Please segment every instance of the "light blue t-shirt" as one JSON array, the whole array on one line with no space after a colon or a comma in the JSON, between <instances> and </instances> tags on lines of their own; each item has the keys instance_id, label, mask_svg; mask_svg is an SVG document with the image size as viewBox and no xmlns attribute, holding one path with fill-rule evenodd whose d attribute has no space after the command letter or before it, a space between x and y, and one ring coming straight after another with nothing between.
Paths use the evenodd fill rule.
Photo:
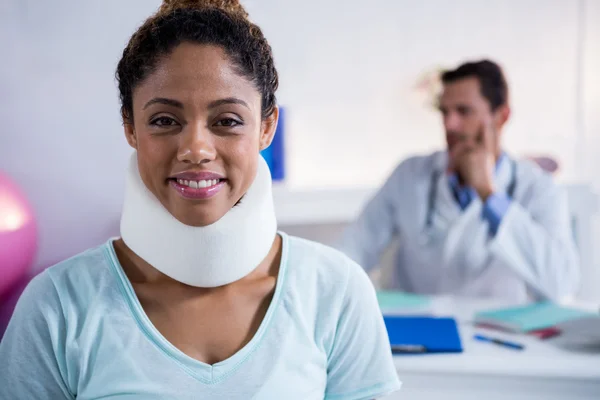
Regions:
<instances>
[{"instance_id":1,"label":"light blue t-shirt","mask_svg":"<svg viewBox=\"0 0 600 400\"><path fill-rule=\"evenodd\" d=\"M204 399L345 400L374 399L398 390L401 386L394 367L388 339L373 287L363 269L338 252L325 246L281 233L283 240L282 259L274 296L265 317L253 339L229 359L213 365L206 364L187 356L167 341L152 324L144 312L116 257L111 241L97 248L85 252L45 271L32 281L22 296L0 346L0 398L13 400L58 399Z\"/></svg>"}]
</instances>

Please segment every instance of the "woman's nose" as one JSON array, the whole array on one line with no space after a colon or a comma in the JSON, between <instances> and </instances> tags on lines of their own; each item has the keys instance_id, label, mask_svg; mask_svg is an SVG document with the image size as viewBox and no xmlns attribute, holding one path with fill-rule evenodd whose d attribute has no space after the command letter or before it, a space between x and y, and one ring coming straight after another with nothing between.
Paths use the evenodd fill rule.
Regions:
<instances>
[{"instance_id":1,"label":"woman's nose","mask_svg":"<svg viewBox=\"0 0 600 400\"><path fill-rule=\"evenodd\" d=\"M197 164L206 163L214 160L216 156L216 150L213 141L213 136L205 123L198 123L196 124L188 124L181 133L181 140L177 156L179 161L188 163Z\"/></svg>"}]
</instances>

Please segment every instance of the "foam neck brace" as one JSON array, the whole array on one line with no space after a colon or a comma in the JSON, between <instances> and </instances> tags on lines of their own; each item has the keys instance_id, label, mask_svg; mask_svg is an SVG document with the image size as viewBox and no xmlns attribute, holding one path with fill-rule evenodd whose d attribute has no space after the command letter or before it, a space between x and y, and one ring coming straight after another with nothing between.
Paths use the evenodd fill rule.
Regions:
<instances>
[{"instance_id":1,"label":"foam neck brace","mask_svg":"<svg viewBox=\"0 0 600 400\"><path fill-rule=\"evenodd\" d=\"M257 174L252 184L241 201L219 220L209 226L195 227L183 224L167 211L160 202L148 189L143 182L138 169L136 152L130 161L127 177L125 197L120 227L122 239L128 247L149 264L166 275L185 284L198 287L217 287L234 282L248 275L264 260L271 248L277 232L277 228L272 193L272 182L268 167L263 158L259 156Z\"/></svg>"}]
</instances>

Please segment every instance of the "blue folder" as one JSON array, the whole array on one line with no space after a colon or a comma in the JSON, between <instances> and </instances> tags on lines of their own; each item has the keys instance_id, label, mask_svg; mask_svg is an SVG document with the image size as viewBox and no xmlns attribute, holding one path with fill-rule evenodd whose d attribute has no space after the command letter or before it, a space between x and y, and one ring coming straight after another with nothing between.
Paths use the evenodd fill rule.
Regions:
<instances>
[{"instance_id":1,"label":"blue folder","mask_svg":"<svg viewBox=\"0 0 600 400\"><path fill-rule=\"evenodd\" d=\"M462 352L463 350L456 322L453 318L425 317L403 316L384 316L384 320L386 327L392 351L395 354L436 353L455 353Z\"/></svg>"}]
</instances>

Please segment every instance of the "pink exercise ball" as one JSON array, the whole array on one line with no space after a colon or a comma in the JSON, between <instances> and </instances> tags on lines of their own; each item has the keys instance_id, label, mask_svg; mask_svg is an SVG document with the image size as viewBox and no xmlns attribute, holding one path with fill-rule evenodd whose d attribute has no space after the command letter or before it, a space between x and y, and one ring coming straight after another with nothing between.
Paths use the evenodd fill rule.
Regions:
<instances>
[{"instance_id":1,"label":"pink exercise ball","mask_svg":"<svg viewBox=\"0 0 600 400\"><path fill-rule=\"evenodd\" d=\"M37 228L32 208L24 195L16 184L0 173L0 277L0 298L27 275L35 257L37 245Z\"/></svg>"}]
</instances>

